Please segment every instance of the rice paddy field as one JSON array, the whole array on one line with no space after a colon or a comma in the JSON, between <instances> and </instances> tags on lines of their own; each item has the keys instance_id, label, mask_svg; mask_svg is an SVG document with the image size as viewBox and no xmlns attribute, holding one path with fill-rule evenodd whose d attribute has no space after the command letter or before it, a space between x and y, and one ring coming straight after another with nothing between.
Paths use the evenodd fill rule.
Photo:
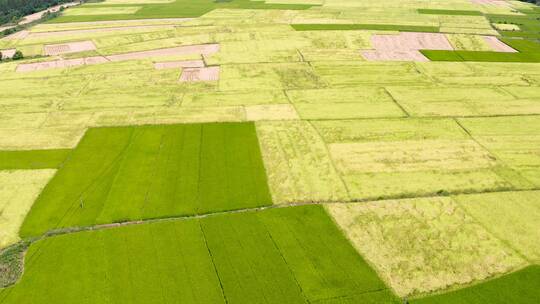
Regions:
<instances>
[{"instance_id":1,"label":"rice paddy field","mask_svg":"<svg viewBox=\"0 0 540 304\"><path fill-rule=\"evenodd\" d=\"M165 303L446 304L540 304L540 10L538 6L520 1L494 0L407 0L384 2L357 0L107 0L84 3L64 10L57 16L0 39L0 225L0 303ZM24 59L10 58L19 50Z\"/></svg>"}]
</instances>

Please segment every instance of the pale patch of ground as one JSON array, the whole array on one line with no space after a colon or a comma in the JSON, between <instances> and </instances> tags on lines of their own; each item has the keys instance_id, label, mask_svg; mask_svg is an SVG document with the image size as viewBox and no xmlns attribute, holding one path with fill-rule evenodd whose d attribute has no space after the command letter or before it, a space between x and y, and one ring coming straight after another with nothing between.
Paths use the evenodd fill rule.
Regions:
<instances>
[{"instance_id":1,"label":"pale patch of ground","mask_svg":"<svg viewBox=\"0 0 540 304\"><path fill-rule=\"evenodd\" d=\"M154 63L154 67L157 69L168 69L187 68L198 68L203 67L205 66L203 61L201 60L189 60L187 61L178 61L158 62Z\"/></svg>"},{"instance_id":2,"label":"pale patch of ground","mask_svg":"<svg viewBox=\"0 0 540 304\"><path fill-rule=\"evenodd\" d=\"M16 27L15 25L9 25L7 26L0 26L0 32L2 32L2 31Z\"/></svg>"},{"instance_id":3,"label":"pale patch of ground","mask_svg":"<svg viewBox=\"0 0 540 304\"><path fill-rule=\"evenodd\" d=\"M398 35L372 35L371 40L372 46L379 51L387 51L391 52L413 50L453 50L452 46L449 42L444 34L434 33L401 33Z\"/></svg>"},{"instance_id":4,"label":"pale patch of ground","mask_svg":"<svg viewBox=\"0 0 540 304\"><path fill-rule=\"evenodd\" d=\"M9 49L5 50L0 50L1 58L4 59L8 59L13 57L16 51L16 49Z\"/></svg>"},{"instance_id":5,"label":"pale patch of ground","mask_svg":"<svg viewBox=\"0 0 540 304\"><path fill-rule=\"evenodd\" d=\"M518 25L514 24L494 23L493 25L497 30L504 31L519 31L520 29L520 27Z\"/></svg>"},{"instance_id":6,"label":"pale patch of ground","mask_svg":"<svg viewBox=\"0 0 540 304\"><path fill-rule=\"evenodd\" d=\"M1 39L10 40L21 40L25 38L29 35L29 31L25 30L20 30L22 31L19 31L4 37Z\"/></svg>"},{"instance_id":7,"label":"pale patch of ground","mask_svg":"<svg viewBox=\"0 0 540 304\"><path fill-rule=\"evenodd\" d=\"M220 67L203 67L199 68L187 68L183 69L180 78L180 82L188 82L211 81L215 81L219 80Z\"/></svg>"},{"instance_id":8,"label":"pale patch of ground","mask_svg":"<svg viewBox=\"0 0 540 304\"><path fill-rule=\"evenodd\" d=\"M407 61L426 62L430 60L423 55L423 54L416 50L396 51L388 51L368 50L364 50L360 52L364 58L368 61Z\"/></svg>"},{"instance_id":9,"label":"pale patch of ground","mask_svg":"<svg viewBox=\"0 0 540 304\"><path fill-rule=\"evenodd\" d=\"M96 50L96 47L92 41L80 41L78 42L70 42L61 44L45 45L44 48L45 55L53 56L63 54L74 53L86 51Z\"/></svg>"},{"instance_id":10,"label":"pale patch of ground","mask_svg":"<svg viewBox=\"0 0 540 304\"><path fill-rule=\"evenodd\" d=\"M8 246L20 240L18 234L19 229L23 222L34 201L46 184L57 170L47 169L44 170L27 170L5 171L0 171L0 249Z\"/></svg>"},{"instance_id":11,"label":"pale patch of ground","mask_svg":"<svg viewBox=\"0 0 540 304\"><path fill-rule=\"evenodd\" d=\"M347 204L330 204L325 207L361 255L373 265L379 274L398 295L403 296L436 291L460 284L467 284L511 271L523 267L527 263L518 254L492 235L449 198L421 198L417 199Z\"/></svg>"},{"instance_id":12,"label":"pale patch of ground","mask_svg":"<svg viewBox=\"0 0 540 304\"><path fill-rule=\"evenodd\" d=\"M504 192L455 196L454 200L489 231L499 238L510 244L510 246L521 253L534 264L540 262L540 230L538 226L540 222L540 191L521 191L519 192Z\"/></svg>"},{"instance_id":13,"label":"pale patch of ground","mask_svg":"<svg viewBox=\"0 0 540 304\"><path fill-rule=\"evenodd\" d=\"M486 42L493 50L493 51L500 52L508 52L513 53L517 52L516 50L504 43L500 41L497 37L489 36L484 36L483 38Z\"/></svg>"},{"instance_id":14,"label":"pale patch of ground","mask_svg":"<svg viewBox=\"0 0 540 304\"><path fill-rule=\"evenodd\" d=\"M271 105L254 105L245 107L246 113L246 119L249 121L272 120L296 120L300 119L294 107L290 104L273 104Z\"/></svg>"},{"instance_id":15,"label":"pale patch of ground","mask_svg":"<svg viewBox=\"0 0 540 304\"><path fill-rule=\"evenodd\" d=\"M281 204L299 202L316 202L348 200L347 190L333 166L326 147L315 129L306 121L283 121L279 122L257 122L256 127L262 154L274 203Z\"/></svg>"}]
</instances>

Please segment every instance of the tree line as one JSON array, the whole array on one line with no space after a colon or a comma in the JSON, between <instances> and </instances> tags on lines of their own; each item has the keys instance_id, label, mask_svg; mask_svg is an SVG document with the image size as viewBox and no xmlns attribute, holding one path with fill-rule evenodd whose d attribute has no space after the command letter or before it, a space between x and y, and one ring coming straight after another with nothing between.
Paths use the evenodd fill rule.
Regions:
<instances>
[{"instance_id":1,"label":"tree line","mask_svg":"<svg viewBox=\"0 0 540 304\"><path fill-rule=\"evenodd\" d=\"M10 23L14 23L21 18L28 15L44 10L48 8L56 5L71 2L74 0L0 0L0 24Z\"/></svg>"}]
</instances>

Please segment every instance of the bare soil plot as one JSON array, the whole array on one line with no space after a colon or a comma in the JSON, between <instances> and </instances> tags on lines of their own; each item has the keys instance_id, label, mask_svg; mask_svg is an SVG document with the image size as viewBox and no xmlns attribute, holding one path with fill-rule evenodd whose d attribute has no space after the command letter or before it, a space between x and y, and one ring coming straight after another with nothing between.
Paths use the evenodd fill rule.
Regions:
<instances>
[{"instance_id":1,"label":"bare soil plot","mask_svg":"<svg viewBox=\"0 0 540 304\"><path fill-rule=\"evenodd\" d=\"M187 68L183 69L180 78L180 82L188 82L211 81L215 81L219 80L220 67L203 67L199 68Z\"/></svg>"},{"instance_id":2,"label":"bare soil plot","mask_svg":"<svg viewBox=\"0 0 540 304\"><path fill-rule=\"evenodd\" d=\"M401 33L397 35L377 35L379 34L372 35L371 40L372 45L376 50L383 51L389 51L422 50L453 50L452 46L444 34L434 33L420 33L410 32L408 33Z\"/></svg>"},{"instance_id":3,"label":"bare soil plot","mask_svg":"<svg viewBox=\"0 0 540 304\"><path fill-rule=\"evenodd\" d=\"M32 205L39 194L56 171L53 169L44 169L40 170L26 170L0 171L0 250L5 247L18 241L19 239L18 231Z\"/></svg>"},{"instance_id":4,"label":"bare soil plot","mask_svg":"<svg viewBox=\"0 0 540 304\"><path fill-rule=\"evenodd\" d=\"M396 51L390 51L368 50L364 50L360 52L365 60L370 61L410 61L425 62L430 60L423 55L423 54L416 50Z\"/></svg>"},{"instance_id":5,"label":"bare soil plot","mask_svg":"<svg viewBox=\"0 0 540 304\"><path fill-rule=\"evenodd\" d=\"M509 2L502 0L470 0L473 4L484 5L489 5L503 7L511 7L511 5Z\"/></svg>"},{"instance_id":6,"label":"bare soil plot","mask_svg":"<svg viewBox=\"0 0 540 304\"><path fill-rule=\"evenodd\" d=\"M187 68L200 68L205 66L204 62L201 60L190 60L186 61L178 61L158 62L154 63L154 67L157 69L166 69Z\"/></svg>"},{"instance_id":7,"label":"bare soil plot","mask_svg":"<svg viewBox=\"0 0 540 304\"><path fill-rule=\"evenodd\" d=\"M275 204L302 202L316 202L348 200L347 190L335 169L328 154L327 148L315 129L306 121L283 121L281 122L256 122L257 132L259 140L273 200Z\"/></svg>"},{"instance_id":8,"label":"bare soil plot","mask_svg":"<svg viewBox=\"0 0 540 304\"><path fill-rule=\"evenodd\" d=\"M4 50L0 50L1 58L4 59L8 59L13 57L16 51L16 49L8 49Z\"/></svg>"},{"instance_id":9,"label":"bare soil plot","mask_svg":"<svg viewBox=\"0 0 540 304\"><path fill-rule=\"evenodd\" d=\"M485 41L494 51L499 52L503 52L514 53L518 51L516 50L504 43L500 41L497 37L491 36L484 36L483 38Z\"/></svg>"},{"instance_id":10,"label":"bare soil plot","mask_svg":"<svg viewBox=\"0 0 540 304\"><path fill-rule=\"evenodd\" d=\"M46 45L44 46L44 50L45 54L51 56L63 54L74 53L93 50L96 50L96 47L92 41L82 41L78 42L72 42L60 44Z\"/></svg>"},{"instance_id":11,"label":"bare soil plot","mask_svg":"<svg viewBox=\"0 0 540 304\"><path fill-rule=\"evenodd\" d=\"M518 254L486 230L450 198L419 198L415 199L394 201L380 201L371 203L331 204L326 206L329 212L362 256L370 262L386 282L401 296L431 292L457 285L471 283L523 267L527 263Z\"/></svg>"}]
</instances>

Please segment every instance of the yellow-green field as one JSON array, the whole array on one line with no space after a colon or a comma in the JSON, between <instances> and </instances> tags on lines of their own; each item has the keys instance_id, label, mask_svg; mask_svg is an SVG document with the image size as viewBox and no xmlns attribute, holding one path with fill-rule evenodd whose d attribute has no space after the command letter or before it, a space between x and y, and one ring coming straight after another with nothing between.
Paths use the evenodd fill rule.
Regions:
<instances>
[{"instance_id":1,"label":"yellow-green field","mask_svg":"<svg viewBox=\"0 0 540 304\"><path fill-rule=\"evenodd\" d=\"M364 303L531 304L540 302L540 233L540 13L540 8L522 1L418 0L379 2L364 0L106 0L67 9L48 21L32 25L11 36L0 37L0 50L20 50L25 58L0 60L0 303L259 303ZM74 41L96 46L95 50L76 51ZM46 47L52 45L60 55L47 56Z\"/></svg>"}]
</instances>

